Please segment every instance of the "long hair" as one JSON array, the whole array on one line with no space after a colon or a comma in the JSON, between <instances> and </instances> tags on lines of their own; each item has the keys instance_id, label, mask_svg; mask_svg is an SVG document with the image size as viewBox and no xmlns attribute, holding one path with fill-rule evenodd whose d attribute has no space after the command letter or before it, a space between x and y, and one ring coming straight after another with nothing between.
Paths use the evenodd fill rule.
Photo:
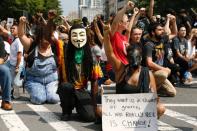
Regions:
<instances>
[{"instance_id":1,"label":"long hair","mask_svg":"<svg viewBox=\"0 0 197 131\"><path fill-rule=\"evenodd\" d=\"M72 83L79 78L79 75L76 68L75 57L75 53L78 48L77 48L72 44L71 39L71 30L73 29L80 28L84 28L80 25L73 25L70 30L69 33L69 40L66 52L66 54L65 58L66 58L65 62L67 74L68 82L70 82ZM86 43L82 48L84 51L84 56L82 62L82 70L85 76L85 78L90 79L91 79L91 75L93 67L93 60L90 47L88 43Z\"/></svg>"},{"instance_id":2,"label":"long hair","mask_svg":"<svg viewBox=\"0 0 197 131\"><path fill-rule=\"evenodd\" d=\"M56 27L55 23L51 20L49 20L46 25L43 23L39 23L36 25L35 32L35 43L38 44L39 44L42 39L44 38L48 40L50 41L48 42L52 42L53 31L54 32L56 28Z\"/></svg>"}]
</instances>

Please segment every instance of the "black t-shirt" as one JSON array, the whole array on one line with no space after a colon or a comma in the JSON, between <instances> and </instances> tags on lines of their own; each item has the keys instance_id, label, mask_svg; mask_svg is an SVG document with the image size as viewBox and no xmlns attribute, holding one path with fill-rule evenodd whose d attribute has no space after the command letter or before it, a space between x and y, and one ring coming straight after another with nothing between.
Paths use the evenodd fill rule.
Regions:
<instances>
[{"instance_id":1,"label":"black t-shirt","mask_svg":"<svg viewBox=\"0 0 197 131\"><path fill-rule=\"evenodd\" d=\"M185 38L183 39L182 40L177 37L176 36L173 40L173 48L174 54L178 54L177 53L178 50L182 55L186 55L185 54L188 49L187 40Z\"/></svg>"},{"instance_id":2,"label":"black t-shirt","mask_svg":"<svg viewBox=\"0 0 197 131\"><path fill-rule=\"evenodd\" d=\"M165 52L164 50L164 46L167 42L168 43L169 38L168 37L166 34L159 42L153 41L155 40L147 39L143 49L143 62L142 62L144 66L146 65L146 61L147 57L151 57L154 63L158 64L159 65L163 66Z\"/></svg>"},{"instance_id":3,"label":"black t-shirt","mask_svg":"<svg viewBox=\"0 0 197 131\"><path fill-rule=\"evenodd\" d=\"M165 56L164 54L164 59L171 60L169 59L173 58L173 52L170 44L172 43L166 43L164 46Z\"/></svg>"},{"instance_id":4,"label":"black t-shirt","mask_svg":"<svg viewBox=\"0 0 197 131\"><path fill-rule=\"evenodd\" d=\"M3 58L3 60L6 56L5 46L3 41L1 39L0 41L0 58Z\"/></svg>"}]
</instances>

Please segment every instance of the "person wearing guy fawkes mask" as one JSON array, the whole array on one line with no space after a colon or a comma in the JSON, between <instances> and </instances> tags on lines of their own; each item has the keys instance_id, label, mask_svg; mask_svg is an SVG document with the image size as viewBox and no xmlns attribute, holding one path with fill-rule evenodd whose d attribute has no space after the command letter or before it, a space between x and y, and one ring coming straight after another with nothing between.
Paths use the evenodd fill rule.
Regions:
<instances>
[{"instance_id":1,"label":"person wearing guy fawkes mask","mask_svg":"<svg viewBox=\"0 0 197 131\"><path fill-rule=\"evenodd\" d=\"M87 37L86 30L81 24L74 24L71 28L69 34L69 40L65 54L65 62L67 78L67 82L65 83L61 83L59 88L57 92L59 94L61 103L62 113L62 120L66 121L70 120L72 112L72 111L76 106L76 110L82 120L90 122L95 120L95 108L96 110L95 97L96 85L92 79L91 80L91 75L93 67L93 61L89 44L88 43ZM92 86L91 91L91 96L87 90L88 81L91 81Z\"/></svg>"},{"instance_id":2,"label":"person wearing guy fawkes mask","mask_svg":"<svg viewBox=\"0 0 197 131\"><path fill-rule=\"evenodd\" d=\"M173 27L170 35L165 35L164 28L160 23L153 23L149 28L149 34L148 34L142 38L146 39L143 41L145 41L143 49L144 54L143 55L143 60L142 64L152 70L156 79L157 90L158 90L160 95L165 96L175 96L176 94L176 90L174 87L167 78L170 75L171 71L171 70L163 65L164 63L164 57L165 53L164 50L164 46L168 41L168 40L173 38L176 36L177 30L176 25L176 21L175 17L171 17L170 22L171 20L172 26Z\"/></svg>"},{"instance_id":3,"label":"person wearing guy fawkes mask","mask_svg":"<svg viewBox=\"0 0 197 131\"><path fill-rule=\"evenodd\" d=\"M112 47L110 40L110 27L109 25L104 27L104 42L105 42L104 46L107 58L111 63L113 67L115 73L116 85L116 93L119 94L123 94L142 93L146 93L150 92L157 93L155 81L154 77L151 71L146 67L141 66L142 56L142 49L141 51L140 47L132 46L132 44L128 46L127 50L127 55L128 65L124 65L121 61L122 60L117 59L113 52ZM158 101L157 108L158 114L158 118L162 115L163 115L165 111L165 107L160 103Z\"/></svg>"}]
</instances>

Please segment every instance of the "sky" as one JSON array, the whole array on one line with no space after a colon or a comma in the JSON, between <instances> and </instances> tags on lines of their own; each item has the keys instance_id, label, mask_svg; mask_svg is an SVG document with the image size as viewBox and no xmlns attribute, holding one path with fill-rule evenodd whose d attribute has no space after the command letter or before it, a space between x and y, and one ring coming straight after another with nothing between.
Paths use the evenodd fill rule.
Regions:
<instances>
[{"instance_id":1,"label":"sky","mask_svg":"<svg viewBox=\"0 0 197 131\"><path fill-rule=\"evenodd\" d=\"M67 16L70 11L77 11L78 9L78 0L60 0L63 11L63 15L66 16Z\"/></svg>"}]
</instances>

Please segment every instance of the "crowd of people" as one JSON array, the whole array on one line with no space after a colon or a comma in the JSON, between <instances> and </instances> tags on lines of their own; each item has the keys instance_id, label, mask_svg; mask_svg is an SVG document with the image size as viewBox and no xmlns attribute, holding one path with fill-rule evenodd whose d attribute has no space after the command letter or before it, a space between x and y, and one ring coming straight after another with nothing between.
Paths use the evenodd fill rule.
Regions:
<instances>
[{"instance_id":1,"label":"crowd of people","mask_svg":"<svg viewBox=\"0 0 197 131\"><path fill-rule=\"evenodd\" d=\"M178 15L171 9L164 17L154 14L154 0L150 0L149 10L143 7L137 8L134 3L130 1L120 10L116 14L112 14L108 20L105 20L101 14L96 16L91 23L85 16L82 20L71 22L62 16L58 16L56 10L49 10L47 19L43 18L43 14L39 12L34 15L30 22L26 17L22 16L10 28L0 24L0 82L2 99L1 108L5 110L12 110L11 98L18 87L24 86L30 96L30 101L34 104L40 104L49 103L54 104L59 102L62 109L62 115L61 119L67 121L71 119L73 109L75 108L81 119L85 121L95 121L100 124L102 115L102 108L96 104L102 104L101 101L100 85L105 84L109 85L116 82L116 94L147 93L153 92L158 95L157 108L158 118L163 115L165 111L165 107L159 100L159 96L175 97L177 92L175 87L178 83L187 84L192 83L192 74L197 68L196 46L197 40L197 23L196 19L190 19L189 15L186 10L181 9ZM132 15L127 14L128 10L132 10ZM60 18L62 22L57 22Z\"/></svg>"}]
</instances>

